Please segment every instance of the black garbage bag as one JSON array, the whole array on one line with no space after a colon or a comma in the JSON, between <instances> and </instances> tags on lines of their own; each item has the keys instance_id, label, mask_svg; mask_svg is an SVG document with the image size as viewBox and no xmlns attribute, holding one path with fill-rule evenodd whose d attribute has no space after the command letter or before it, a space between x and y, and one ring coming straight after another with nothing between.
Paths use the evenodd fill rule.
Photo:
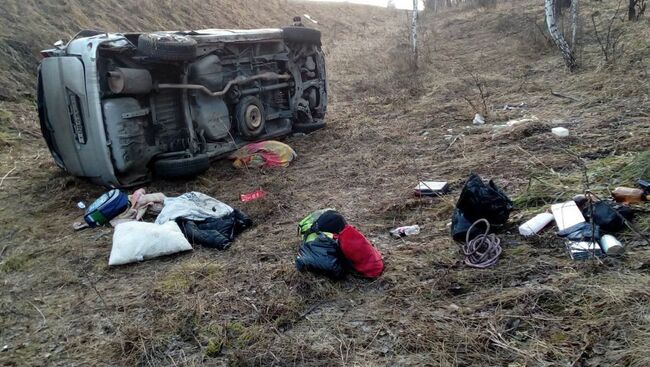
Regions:
<instances>
[{"instance_id":1,"label":"black garbage bag","mask_svg":"<svg viewBox=\"0 0 650 367\"><path fill-rule=\"evenodd\" d=\"M301 243L295 262L296 267L298 271L310 271L318 274L322 274L334 279L342 278L346 273L341 263L339 254L340 249L337 241L329 237L323 233L318 233L316 238L310 241Z\"/></svg>"},{"instance_id":2,"label":"black garbage bag","mask_svg":"<svg viewBox=\"0 0 650 367\"><path fill-rule=\"evenodd\" d=\"M592 218L592 205L593 207L593 222L599 226L605 231L612 232L616 232L625 229L625 223L622 217L629 221L631 221L633 217L633 213L630 208L622 205L607 201L599 201L591 205L586 204L583 210L583 215L588 219Z\"/></svg>"},{"instance_id":3,"label":"black garbage bag","mask_svg":"<svg viewBox=\"0 0 650 367\"><path fill-rule=\"evenodd\" d=\"M467 232L473 223L480 219L486 219L490 224L490 232L507 222L510 213L513 207L513 203L503 191L491 180L487 184L475 173L471 173L461 193L452 217L451 235L454 240L461 242L465 241ZM481 234L485 232L484 231L475 227L470 234L470 240Z\"/></svg>"},{"instance_id":4,"label":"black garbage bag","mask_svg":"<svg viewBox=\"0 0 650 367\"><path fill-rule=\"evenodd\" d=\"M593 242L597 242L601 239L601 234L600 227L594 223L593 228L591 224L587 222L582 222L558 232L557 235L560 237L565 238L571 241L576 242L586 241Z\"/></svg>"},{"instance_id":5,"label":"black garbage bag","mask_svg":"<svg viewBox=\"0 0 650 367\"><path fill-rule=\"evenodd\" d=\"M503 191L491 180L486 184L476 172L471 174L464 186L456 206L463 214L467 220L473 223L477 220L483 218L487 220L491 226L497 226L505 224L513 207L513 203Z\"/></svg>"},{"instance_id":6,"label":"black garbage bag","mask_svg":"<svg viewBox=\"0 0 650 367\"><path fill-rule=\"evenodd\" d=\"M468 220L458 208L455 208L453 213L452 220L451 231L452 237L455 241L462 242L466 241L467 233L473 223ZM477 226L472 229L470 236L470 240L481 234L485 232L484 228L477 228L480 226Z\"/></svg>"},{"instance_id":7,"label":"black garbage bag","mask_svg":"<svg viewBox=\"0 0 650 367\"><path fill-rule=\"evenodd\" d=\"M195 221L178 218L176 221L183 233L190 243L223 250L227 249L234 238L252 225L252 220L244 213L236 209L231 214L221 218L211 218L201 221Z\"/></svg>"}]
</instances>

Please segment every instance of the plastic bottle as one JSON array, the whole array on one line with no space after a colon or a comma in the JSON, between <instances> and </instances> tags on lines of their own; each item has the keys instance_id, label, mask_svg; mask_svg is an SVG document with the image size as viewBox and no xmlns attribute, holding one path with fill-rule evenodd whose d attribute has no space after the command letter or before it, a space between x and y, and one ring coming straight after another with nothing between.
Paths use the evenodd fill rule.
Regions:
<instances>
[{"instance_id":1,"label":"plastic bottle","mask_svg":"<svg viewBox=\"0 0 650 367\"><path fill-rule=\"evenodd\" d=\"M616 187L612 194L613 198L618 202L622 202L631 204L636 203L643 202L641 201L647 200L644 190L636 188L620 187Z\"/></svg>"},{"instance_id":2,"label":"plastic bottle","mask_svg":"<svg viewBox=\"0 0 650 367\"><path fill-rule=\"evenodd\" d=\"M555 127L557 128L552 128L552 133L557 136L560 137L565 137L569 136L569 130L563 127Z\"/></svg>"},{"instance_id":3,"label":"plastic bottle","mask_svg":"<svg viewBox=\"0 0 650 367\"><path fill-rule=\"evenodd\" d=\"M410 226L405 226L396 228L390 231L390 234L394 236L395 237L400 237L411 236L416 235L420 233L420 227L417 225L412 225Z\"/></svg>"},{"instance_id":4,"label":"plastic bottle","mask_svg":"<svg viewBox=\"0 0 650 367\"><path fill-rule=\"evenodd\" d=\"M549 224L554 218L553 214L549 213L540 213L523 224L519 227L519 231L522 236L531 236L536 234Z\"/></svg>"},{"instance_id":5,"label":"plastic bottle","mask_svg":"<svg viewBox=\"0 0 650 367\"><path fill-rule=\"evenodd\" d=\"M481 125L485 124L485 120L483 116L477 113L476 113L474 118L473 120L473 124L476 125Z\"/></svg>"}]
</instances>

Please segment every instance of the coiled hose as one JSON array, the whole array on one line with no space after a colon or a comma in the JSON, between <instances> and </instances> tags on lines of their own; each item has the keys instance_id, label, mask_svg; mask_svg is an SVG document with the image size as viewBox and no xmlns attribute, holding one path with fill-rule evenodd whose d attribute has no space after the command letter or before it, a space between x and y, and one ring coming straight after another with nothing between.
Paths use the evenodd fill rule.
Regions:
<instances>
[{"instance_id":1,"label":"coiled hose","mask_svg":"<svg viewBox=\"0 0 650 367\"><path fill-rule=\"evenodd\" d=\"M502 251L500 244L500 239L494 234L490 234L490 223L485 219L479 219L471 225L466 234L466 241L464 244L460 244L461 249L465 257L464 261L467 266L478 268L486 268L496 264ZM485 223L486 227L485 231L486 232L470 240L470 234L472 233L472 229L479 223Z\"/></svg>"}]
</instances>

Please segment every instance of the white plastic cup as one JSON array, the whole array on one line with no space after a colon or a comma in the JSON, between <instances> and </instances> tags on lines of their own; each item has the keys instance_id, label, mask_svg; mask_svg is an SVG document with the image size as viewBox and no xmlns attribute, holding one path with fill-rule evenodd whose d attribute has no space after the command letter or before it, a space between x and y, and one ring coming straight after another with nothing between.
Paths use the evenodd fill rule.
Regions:
<instances>
[{"instance_id":1,"label":"white plastic cup","mask_svg":"<svg viewBox=\"0 0 650 367\"><path fill-rule=\"evenodd\" d=\"M620 255L624 253L624 248L620 241L617 240L614 236L610 235L603 235L600 240L600 244L603 251L608 255L613 256Z\"/></svg>"},{"instance_id":2,"label":"white plastic cup","mask_svg":"<svg viewBox=\"0 0 650 367\"><path fill-rule=\"evenodd\" d=\"M540 213L523 224L519 226L519 231L521 235L526 237L531 236L536 234L554 220L553 214L549 213Z\"/></svg>"}]
</instances>

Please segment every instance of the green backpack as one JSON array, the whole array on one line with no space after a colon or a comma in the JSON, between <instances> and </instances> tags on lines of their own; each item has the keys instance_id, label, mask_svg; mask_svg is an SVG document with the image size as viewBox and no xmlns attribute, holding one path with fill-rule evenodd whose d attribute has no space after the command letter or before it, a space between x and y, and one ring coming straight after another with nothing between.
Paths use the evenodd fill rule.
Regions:
<instances>
[{"instance_id":1,"label":"green backpack","mask_svg":"<svg viewBox=\"0 0 650 367\"><path fill-rule=\"evenodd\" d=\"M316 238L318 233L325 233L329 238L334 238L334 234L339 234L345 227L347 225L345 220L342 215L333 209L328 208L326 209L318 210L311 213L298 223L298 232L302 237L303 242L309 242Z\"/></svg>"},{"instance_id":2,"label":"green backpack","mask_svg":"<svg viewBox=\"0 0 650 367\"><path fill-rule=\"evenodd\" d=\"M309 214L298 223L298 233L302 238L302 242L308 242L312 241L317 238L319 231L315 227L316 222L321 215L325 212L334 209L321 209L313 212ZM326 232L321 232L329 237L333 239L333 234Z\"/></svg>"}]
</instances>

